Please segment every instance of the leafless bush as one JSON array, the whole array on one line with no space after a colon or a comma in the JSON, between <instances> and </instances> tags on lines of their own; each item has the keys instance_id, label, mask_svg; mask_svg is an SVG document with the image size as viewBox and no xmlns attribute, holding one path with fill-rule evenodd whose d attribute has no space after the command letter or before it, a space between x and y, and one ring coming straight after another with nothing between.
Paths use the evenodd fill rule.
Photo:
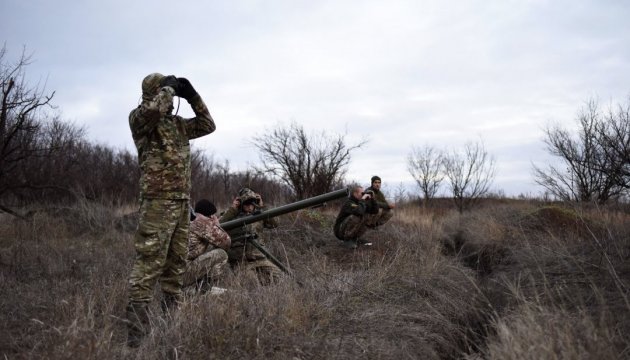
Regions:
<instances>
[{"instance_id":1,"label":"leafless bush","mask_svg":"<svg viewBox=\"0 0 630 360\"><path fill-rule=\"evenodd\" d=\"M602 204L609 200L619 198L630 186L630 173L628 167L630 156L630 105L619 105L616 112L611 107L607 112L603 112L596 101L591 99L579 113L577 119L579 132L575 135L569 130L554 126L548 127L545 132L545 140L548 152L561 160L561 166L549 165L546 169L534 166L534 174L537 183L558 198L567 201L595 201Z\"/></svg>"},{"instance_id":2,"label":"leafless bush","mask_svg":"<svg viewBox=\"0 0 630 360\"><path fill-rule=\"evenodd\" d=\"M352 151L364 145L365 141L355 145L347 145L344 135L336 135L330 136L323 132L316 134L308 134L301 125L294 122L289 126L279 126L265 134L254 138L253 146L259 150L261 161L261 170L275 176L292 189L296 199L302 199L332 191L342 183L345 169L349 162Z\"/></svg>"},{"instance_id":3,"label":"leafless bush","mask_svg":"<svg viewBox=\"0 0 630 360\"><path fill-rule=\"evenodd\" d=\"M209 154L197 149L192 151L191 168L191 176L192 186L191 197L193 202L203 198L207 199L220 206L228 206L240 188L247 187L254 189L264 197L265 203L270 204L274 204L283 202L290 196L290 192L289 188L264 174L253 170L239 172L230 170L230 162L226 160L222 163L218 162L211 153Z\"/></svg>"},{"instance_id":4,"label":"leafless bush","mask_svg":"<svg viewBox=\"0 0 630 360\"><path fill-rule=\"evenodd\" d=\"M454 202L458 210L462 212L473 205L489 191L491 185L495 175L495 167L494 158L487 153L482 142L474 143L470 142L464 145L463 152L453 151L449 155L444 155L443 166L445 177L449 183Z\"/></svg>"},{"instance_id":5,"label":"leafless bush","mask_svg":"<svg viewBox=\"0 0 630 360\"><path fill-rule=\"evenodd\" d=\"M427 145L422 147L413 147L407 158L407 164L408 170L416 182L422 192L425 206L429 203L432 198L436 195L444 178L443 166L444 156L441 151L433 147Z\"/></svg>"}]
</instances>

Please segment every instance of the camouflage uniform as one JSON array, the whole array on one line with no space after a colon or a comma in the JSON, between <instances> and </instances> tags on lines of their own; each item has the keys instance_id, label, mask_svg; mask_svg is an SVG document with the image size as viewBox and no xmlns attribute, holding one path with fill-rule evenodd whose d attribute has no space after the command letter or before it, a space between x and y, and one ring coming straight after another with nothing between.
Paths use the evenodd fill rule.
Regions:
<instances>
[{"instance_id":1,"label":"camouflage uniform","mask_svg":"<svg viewBox=\"0 0 630 360\"><path fill-rule=\"evenodd\" d=\"M142 103L129 114L129 124L138 153L139 164L141 169L140 190L141 203L139 224L134 238L136 255L129 281L129 294L128 317L131 323L129 341L131 346L133 333L135 341L147 330L138 326L146 321L146 306L152 299L155 283L159 280L166 304L173 304L181 298L182 277L186 263L189 218L190 168L190 149L189 140L212 133L216 129L215 124L204 102L198 94L187 99L197 116L187 119L172 114L174 89L168 86L159 88L164 75L155 73L147 76L142 83Z\"/></svg>"},{"instance_id":2,"label":"camouflage uniform","mask_svg":"<svg viewBox=\"0 0 630 360\"><path fill-rule=\"evenodd\" d=\"M356 240L363 236L367 229L367 224L374 222L375 217L377 216L378 208L374 199L364 200L355 198L351 195L343 205L336 219L333 229L335 236L340 240L346 241L349 240Z\"/></svg>"},{"instance_id":3,"label":"camouflage uniform","mask_svg":"<svg viewBox=\"0 0 630 360\"><path fill-rule=\"evenodd\" d=\"M219 226L219 222L216 216L212 215L208 217L198 213L195 219L190 223L188 249L188 259L183 284L184 287L195 285L200 281L215 282L223 275L227 266L228 258L226 251L230 248L231 240L228 234Z\"/></svg>"},{"instance_id":4,"label":"camouflage uniform","mask_svg":"<svg viewBox=\"0 0 630 360\"><path fill-rule=\"evenodd\" d=\"M248 236L254 236L256 241L261 245L264 245L263 231L264 227L270 229L278 226L276 218L267 219L230 230L229 234L232 240L231 246L228 252L229 263L233 267L239 267L243 270L256 274L258 279L261 284L268 284L276 280L282 275L282 271L261 252L245 239ZM220 222L224 222L252 215L242 211L242 206L238 209L230 208L220 217ZM246 188L241 194L239 198L242 204L255 197L256 193ZM259 207L262 211L264 208Z\"/></svg>"},{"instance_id":5,"label":"camouflage uniform","mask_svg":"<svg viewBox=\"0 0 630 360\"><path fill-rule=\"evenodd\" d=\"M371 227L381 226L390 220L393 216L393 211L390 207L382 191L376 189L371 186L364 191L366 192L371 190L374 194L374 199L378 207L378 214L370 219L367 225Z\"/></svg>"}]
</instances>

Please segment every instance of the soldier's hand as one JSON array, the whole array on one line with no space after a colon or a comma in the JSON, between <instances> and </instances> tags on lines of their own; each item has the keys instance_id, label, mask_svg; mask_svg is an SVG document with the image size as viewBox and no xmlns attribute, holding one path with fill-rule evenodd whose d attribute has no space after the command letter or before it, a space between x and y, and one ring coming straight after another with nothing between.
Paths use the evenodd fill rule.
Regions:
<instances>
[{"instance_id":1,"label":"soldier's hand","mask_svg":"<svg viewBox=\"0 0 630 360\"><path fill-rule=\"evenodd\" d=\"M240 205L240 200L237 196L236 199L235 197L232 203L232 207L236 209L238 209Z\"/></svg>"},{"instance_id":2,"label":"soldier's hand","mask_svg":"<svg viewBox=\"0 0 630 360\"><path fill-rule=\"evenodd\" d=\"M395 203L388 203L389 210L390 209L392 209L396 207Z\"/></svg>"},{"instance_id":3,"label":"soldier's hand","mask_svg":"<svg viewBox=\"0 0 630 360\"><path fill-rule=\"evenodd\" d=\"M177 96L178 94L179 82L177 78L173 75L168 75L170 76L165 76L160 82L160 87L163 87L168 86L174 89Z\"/></svg>"},{"instance_id":4,"label":"soldier's hand","mask_svg":"<svg viewBox=\"0 0 630 360\"><path fill-rule=\"evenodd\" d=\"M372 197L368 194L364 194L362 197L363 200L366 200L371 198Z\"/></svg>"},{"instance_id":5,"label":"soldier's hand","mask_svg":"<svg viewBox=\"0 0 630 360\"><path fill-rule=\"evenodd\" d=\"M193 86L191 84L189 80L185 78L177 78L178 82L178 96L179 96L187 100L189 100L193 98L197 93Z\"/></svg>"}]
</instances>

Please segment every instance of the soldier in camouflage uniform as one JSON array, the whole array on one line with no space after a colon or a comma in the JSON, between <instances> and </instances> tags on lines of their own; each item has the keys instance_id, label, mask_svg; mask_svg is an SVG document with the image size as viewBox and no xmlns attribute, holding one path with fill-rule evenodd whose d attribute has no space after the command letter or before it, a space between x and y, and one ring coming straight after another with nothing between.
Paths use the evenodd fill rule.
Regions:
<instances>
[{"instance_id":1,"label":"soldier in camouflage uniform","mask_svg":"<svg viewBox=\"0 0 630 360\"><path fill-rule=\"evenodd\" d=\"M371 186L364 191L374 193L374 198L378 206L378 215L372 218L368 224L367 223L368 227L373 228L383 225L393 217L393 209L396 205L387 201L381 189L381 178L375 175L371 179Z\"/></svg>"},{"instance_id":2,"label":"soldier in camouflage uniform","mask_svg":"<svg viewBox=\"0 0 630 360\"><path fill-rule=\"evenodd\" d=\"M228 251L229 262L232 267L236 267L256 275L258 280L261 284L266 285L277 281L282 274L281 269L265 257L266 256L245 239L252 236L259 244L263 245L262 232L263 228L271 229L277 227L277 219L271 218L228 231L233 243ZM256 193L248 188L242 188L233 202L231 207L220 217L220 222L224 222L243 217L250 216L257 210L264 210L263 201L261 195Z\"/></svg>"},{"instance_id":3,"label":"soldier in camouflage uniform","mask_svg":"<svg viewBox=\"0 0 630 360\"><path fill-rule=\"evenodd\" d=\"M368 223L374 223L376 216L378 216L378 206L371 193L363 191L361 186L356 185L351 188L351 192L348 198L341 208L334 225L333 230L335 235L338 239L343 241L343 246L353 249L360 245L371 245L371 243L361 238L366 233Z\"/></svg>"},{"instance_id":4,"label":"soldier in camouflage uniform","mask_svg":"<svg viewBox=\"0 0 630 360\"><path fill-rule=\"evenodd\" d=\"M136 255L129 279L129 300L127 308L128 328L128 346L138 346L141 339L149 331L148 305L152 298L155 284L159 281L163 295L163 310L177 304L181 297L182 279L186 264L189 218L189 196L191 184L190 153L189 140L215 132L215 124L205 104L187 79L153 73L145 77L142 82L142 103L129 114L129 124L138 153L138 159L141 170L139 223L134 239ZM188 100L196 116L188 119L172 114L174 95Z\"/></svg>"},{"instance_id":5,"label":"soldier in camouflage uniform","mask_svg":"<svg viewBox=\"0 0 630 360\"><path fill-rule=\"evenodd\" d=\"M183 282L184 287L196 286L198 290L211 289L212 285L224 274L227 267L228 256L226 251L230 248L231 240L228 234L220 227L218 218L214 215L216 212L216 207L209 200L203 199L196 203L195 208L195 218L191 221L189 231L188 254L187 264Z\"/></svg>"}]
</instances>

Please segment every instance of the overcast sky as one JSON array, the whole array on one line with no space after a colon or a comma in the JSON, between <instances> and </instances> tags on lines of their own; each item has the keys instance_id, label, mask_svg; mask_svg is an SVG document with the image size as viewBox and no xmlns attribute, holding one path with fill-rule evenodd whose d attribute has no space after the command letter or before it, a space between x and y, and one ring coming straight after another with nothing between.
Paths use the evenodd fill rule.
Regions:
<instances>
[{"instance_id":1,"label":"overcast sky","mask_svg":"<svg viewBox=\"0 0 630 360\"><path fill-rule=\"evenodd\" d=\"M527 0L413 1L272 1L101 1L1 0L0 5L0 33L12 59L18 57L24 46L35 62L26 69L31 82L46 81L64 118L85 126L92 140L135 151L128 126L127 113L139 103L141 79L151 71L187 77L206 101L218 127L216 133L192 142L220 159L228 159L235 170L242 170L259 159L249 143L252 136L293 120L313 132L346 133L350 145L367 138L369 143L353 154L347 178L367 183L373 173L382 176L385 190L413 182L406 168L406 157L413 145L429 144L450 149L481 138L496 160L498 172L493 189L502 189L509 195L540 192L531 178L531 164L549 162L542 143L542 129L552 121L573 127L576 113L588 98L597 98L603 104L626 102L630 93L630 0L564 1ZM179 114L192 114L183 100Z\"/></svg>"}]
</instances>

